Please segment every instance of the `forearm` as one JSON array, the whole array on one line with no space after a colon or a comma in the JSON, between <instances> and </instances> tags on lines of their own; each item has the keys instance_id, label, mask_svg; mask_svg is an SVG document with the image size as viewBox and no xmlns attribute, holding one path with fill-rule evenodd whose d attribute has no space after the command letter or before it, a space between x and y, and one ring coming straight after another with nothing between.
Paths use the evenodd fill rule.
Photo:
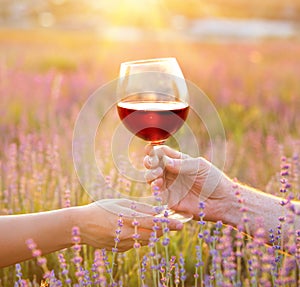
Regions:
<instances>
[{"instance_id":1,"label":"forearm","mask_svg":"<svg viewBox=\"0 0 300 287\"><path fill-rule=\"evenodd\" d=\"M69 208L46 212L18 215L0 216L0 267L6 266L32 258L31 252L26 245L26 239L33 239L43 254L45 254L59 250L71 246L71 231L73 223L73 215L77 208L78 207L73 208Z\"/></svg>"},{"instance_id":2,"label":"forearm","mask_svg":"<svg viewBox=\"0 0 300 287\"><path fill-rule=\"evenodd\" d=\"M247 227L249 234L254 236L259 223L265 231L265 238L268 243L270 239L269 232L272 229L275 235L277 234L278 226L282 224L282 234L283 244L287 243L289 239L288 228L290 228L290 224L286 222L289 218L293 220L294 228L296 230L300 230L300 215L292 214L287 205L281 205L282 199L278 197L262 192L248 186L238 185L237 189L231 191L232 194L238 192L239 195L232 195L231 200L231 207L228 211L228 213L225 217L225 222L236 227L243 224ZM292 202L296 210L299 214L300 206L300 202ZM279 220L280 217L282 221Z\"/></svg>"}]
</instances>

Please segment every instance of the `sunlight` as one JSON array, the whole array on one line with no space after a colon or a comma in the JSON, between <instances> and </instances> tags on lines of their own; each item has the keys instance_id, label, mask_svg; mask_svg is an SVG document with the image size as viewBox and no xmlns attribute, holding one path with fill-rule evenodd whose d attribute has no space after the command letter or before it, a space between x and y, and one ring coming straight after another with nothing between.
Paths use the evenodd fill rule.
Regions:
<instances>
[{"instance_id":1,"label":"sunlight","mask_svg":"<svg viewBox=\"0 0 300 287\"><path fill-rule=\"evenodd\" d=\"M113 25L124 26L136 26L144 28L157 28L165 26L166 22L166 17L161 1L157 0L117 0L107 1L101 4L100 8L98 1L92 0L93 5L97 5L97 8L103 12L104 16L109 23Z\"/></svg>"}]
</instances>

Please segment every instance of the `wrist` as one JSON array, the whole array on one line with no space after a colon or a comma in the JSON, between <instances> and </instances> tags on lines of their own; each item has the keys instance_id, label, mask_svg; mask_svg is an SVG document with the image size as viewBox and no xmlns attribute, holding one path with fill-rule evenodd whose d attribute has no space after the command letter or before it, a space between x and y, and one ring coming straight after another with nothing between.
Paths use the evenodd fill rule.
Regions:
<instances>
[{"instance_id":1,"label":"wrist","mask_svg":"<svg viewBox=\"0 0 300 287\"><path fill-rule=\"evenodd\" d=\"M92 203L87 205L75 207L72 213L72 225L71 229L75 226L79 228L80 234L81 244L95 245L101 241L105 236L105 232L109 232L105 228L107 227L100 223L107 221L108 223L108 218L106 221L104 218L105 215L102 212L102 210L99 205L95 203ZM71 232L71 238L72 236L72 230ZM110 225L108 228L111 229Z\"/></svg>"},{"instance_id":2,"label":"wrist","mask_svg":"<svg viewBox=\"0 0 300 287\"><path fill-rule=\"evenodd\" d=\"M64 215L65 221L65 235L64 235L66 243L71 246L73 244L72 241L72 231L73 227L77 227L81 230L80 231L84 228L81 227L83 227L81 223L82 222L81 217L82 219L82 212L83 207L79 206L74 206L76 207L69 207L64 209L65 217Z\"/></svg>"},{"instance_id":3,"label":"wrist","mask_svg":"<svg viewBox=\"0 0 300 287\"><path fill-rule=\"evenodd\" d=\"M75 208L69 207L46 212L36 213L30 214L30 228L26 228L26 238L32 238L44 254L70 247L72 244L72 232L73 220ZM26 218L26 215L23 216Z\"/></svg>"},{"instance_id":4,"label":"wrist","mask_svg":"<svg viewBox=\"0 0 300 287\"><path fill-rule=\"evenodd\" d=\"M223 197L219 202L222 206L218 208L221 210L219 220L226 224L227 224L231 225L235 227L237 226L240 219L240 203L238 197L237 190L238 192L238 184L228 177L224 175L222 179L220 185L221 185L220 189L224 191L223 196Z\"/></svg>"}]
</instances>

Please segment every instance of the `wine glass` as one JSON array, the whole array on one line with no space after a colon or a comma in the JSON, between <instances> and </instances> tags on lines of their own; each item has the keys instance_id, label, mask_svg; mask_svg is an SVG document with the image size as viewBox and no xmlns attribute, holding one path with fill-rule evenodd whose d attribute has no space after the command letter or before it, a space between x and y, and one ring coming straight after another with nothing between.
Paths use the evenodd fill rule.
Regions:
<instances>
[{"instance_id":1,"label":"wine glass","mask_svg":"<svg viewBox=\"0 0 300 287\"><path fill-rule=\"evenodd\" d=\"M179 130L187 118L189 112L188 93L187 86L181 70L175 58L160 58L154 59L141 60L121 63L118 88L118 99L117 108L119 116L124 125L130 132L146 141L150 142L154 147L165 143L168 138ZM167 216L185 222L191 219L191 215L183 213L176 213L163 205L157 217Z\"/></svg>"}]
</instances>

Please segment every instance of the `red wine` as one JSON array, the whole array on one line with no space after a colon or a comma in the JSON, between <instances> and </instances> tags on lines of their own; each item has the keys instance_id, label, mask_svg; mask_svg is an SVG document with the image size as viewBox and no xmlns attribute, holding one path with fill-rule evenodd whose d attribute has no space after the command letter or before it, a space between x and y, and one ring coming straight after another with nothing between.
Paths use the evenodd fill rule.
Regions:
<instances>
[{"instance_id":1,"label":"red wine","mask_svg":"<svg viewBox=\"0 0 300 287\"><path fill-rule=\"evenodd\" d=\"M177 101L143 101L139 99L129 100L119 102L117 106L119 116L126 128L137 136L147 141L154 143L161 143L177 131L183 124L187 117L189 109L188 104Z\"/></svg>"}]
</instances>

